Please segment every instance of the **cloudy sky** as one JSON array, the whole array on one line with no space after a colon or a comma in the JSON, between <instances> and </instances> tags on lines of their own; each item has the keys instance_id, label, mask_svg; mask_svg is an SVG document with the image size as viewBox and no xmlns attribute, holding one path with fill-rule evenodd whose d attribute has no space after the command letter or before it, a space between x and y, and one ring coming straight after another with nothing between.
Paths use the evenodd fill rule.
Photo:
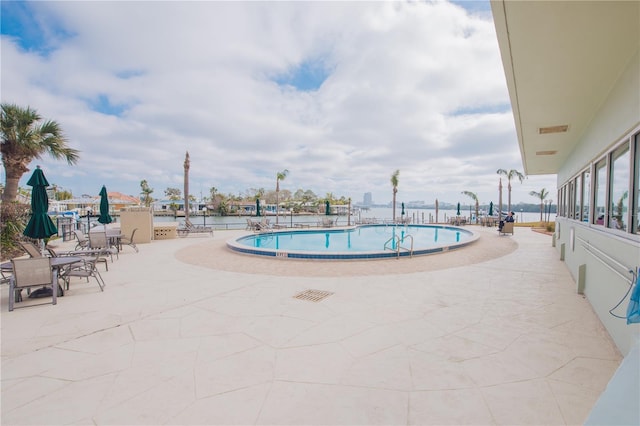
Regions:
<instances>
[{"instance_id":1,"label":"cloudy sky","mask_svg":"<svg viewBox=\"0 0 640 426\"><path fill-rule=\"evenodd\" d=\"M110 190L138 196L141 180L146 179L159 199L168 187L182 188L184 152L191 155L190 190L197 197L213 186L223 193L243 193L250 188L275 189L276 173L287 168L290 175L280 184L285 190L310 189L321 197L329 192L361 201L365 192L371 192L376 204L392 200L391 173L400 169L398 201L470 202L460 191L474 191L483 203L498 200L498 168L523 171L506 84L488 1L366 2L115 2L1 2L1 102L29 106L61 124L71 147L81 150L80 162L74 166L45 157L32 163L41 165L50 182L74 193L97 195L103 183ZM513 182L512 202L537 202L528 192L544 189L555 195L556 176L529 176L523 183ZM20 182L26 185L27 173Z\"/></svg>"}]
</instances>

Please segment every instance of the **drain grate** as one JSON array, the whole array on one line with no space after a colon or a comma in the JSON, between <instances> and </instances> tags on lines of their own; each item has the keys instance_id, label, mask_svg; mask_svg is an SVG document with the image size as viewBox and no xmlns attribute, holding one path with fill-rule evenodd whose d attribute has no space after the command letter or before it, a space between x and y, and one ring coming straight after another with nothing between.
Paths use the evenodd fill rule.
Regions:
<instances>
[{"instance_id":1,"label":"drain grate","mask_svg":"<svg viewBox=\"0 0 640 426\"><path fill-rule=\"evenodd\" d=\"M335 293L331 292L318 290L310 289L297 294L293 297L300 300L305 300L315 302L319 302L331 295Z\"/></svg>"}]
</instances>

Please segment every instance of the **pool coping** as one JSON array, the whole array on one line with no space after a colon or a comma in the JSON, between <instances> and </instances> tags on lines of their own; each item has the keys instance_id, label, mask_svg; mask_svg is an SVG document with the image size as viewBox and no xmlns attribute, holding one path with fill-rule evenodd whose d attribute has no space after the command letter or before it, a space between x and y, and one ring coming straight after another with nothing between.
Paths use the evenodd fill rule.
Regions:
<instances>
[{"instance_id":1,"label":"pool coping","mask_svg":"<svg viewBox=\"0 0 640 426\"><path fill-rule=\"evenodd\" d=\"M266 257L311 260L368 260L431 255L459 249L471 244L481 237L475 232L457 226L429 224L413 224L408 226L418 227L457 230L471 235L469 239L462 242L441 244L433 247L410 251L391 251L387 250L375 251L341 252L318 252L302 250L291 251L251 247L240 244L238 240L254 234L249 232L226 241L227 247L232 251L244 254ZM281 234L304 233L333 232L344 232L363 227L385 227L394 225L382 224L365 224L336 228L319 228L314 230L306 229L284 229L270 230L261 234Z\"/></svg>"}]
</instances>

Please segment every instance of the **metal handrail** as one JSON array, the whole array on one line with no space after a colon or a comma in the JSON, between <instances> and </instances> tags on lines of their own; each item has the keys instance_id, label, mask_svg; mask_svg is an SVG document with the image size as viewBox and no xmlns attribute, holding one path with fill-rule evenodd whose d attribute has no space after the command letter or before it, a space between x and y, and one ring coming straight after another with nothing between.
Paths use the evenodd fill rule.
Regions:
<instances>
[{"instance_id":1,"label":"metal handrail","mask_svg":"<svg viewBox=\"0 0 640 426\"><path fill-rule=\"evenodd\" d=\"M414 240L413 236L409 234L404 236L404 239L409 238L411 239L411 243L410 250L405 248L405 250L409 250L410 252L410 254L411 258L413 254Z\"/></svg>"},{"instance_id":2,"label":"metal handrail","mask_svg":"<svg viewBox=\"0 0 640 426\"><path fill-rule=\"evenodd\" d=\"M632 285L635 281L635 269L626 266L600 250L591 244L586 240L579 237L575 238L580 241L585 251L606 266L612 271L626 281L627 281ZM606 261L605 259L611 262L619 268L624 269L628 273L632 275L631 279L625 275L616 268Z\"/></svg>"},{"instance_id":3,"label":"metal handrail","mask_svg":"<svg viewBox=\"0 0 640 426\"><path fill-rule=\"evenodd\" d=\"M401 240L399 236L395 235L390 238L385 242L383 250L384 249L385 251L388 247L387 246L389 242L394 241L396 242L396 248L394 249L390 247L389 249L396 252L397 254L398 259L400 255L400 250L402 249L406 250L410 252L410 256L412 257L413 253L413 248L414 240L412 235L405 235L402 240L402 241L407 238L411 238L411 245L410 249L406 248L407 247L402 247L401 242Z\"/></svg>"},{"instance_id":4,"label":"metal handrail","mask_svg":"<svg viewBox=\"0 0 640 426\"><path fill-rule=\"evenodd\" d=\"M383 249L385 250L389 247L387 247L387 245L389 242L397 240L396 246L395 250L394 248L389 248L391 250L398 252L398 257L399 255L400 240L399 237L394 235L385 242Z\"/></svg>"}]
</instances>

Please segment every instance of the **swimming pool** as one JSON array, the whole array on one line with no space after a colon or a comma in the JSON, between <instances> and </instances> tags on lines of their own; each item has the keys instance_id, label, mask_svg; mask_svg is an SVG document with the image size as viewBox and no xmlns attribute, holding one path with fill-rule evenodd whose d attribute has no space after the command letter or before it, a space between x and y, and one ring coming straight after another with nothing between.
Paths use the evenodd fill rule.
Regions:
<instances>
[{"instance_id":1,"label":"swimming pool","mask_svg":"<svg viewBox=\"0 0 640 426\"><path fill-rule=\"evenodd\" d=\"M278 231L249 235L227 241L227 246L235 251L247 254L276 257L307 259L343 260L385 258L418 255L433 254L463 247L477 240L478 236L472 232L461 228L442 225L365 225L350 228L284 231Z\"/></svg>"}]
</instances>

